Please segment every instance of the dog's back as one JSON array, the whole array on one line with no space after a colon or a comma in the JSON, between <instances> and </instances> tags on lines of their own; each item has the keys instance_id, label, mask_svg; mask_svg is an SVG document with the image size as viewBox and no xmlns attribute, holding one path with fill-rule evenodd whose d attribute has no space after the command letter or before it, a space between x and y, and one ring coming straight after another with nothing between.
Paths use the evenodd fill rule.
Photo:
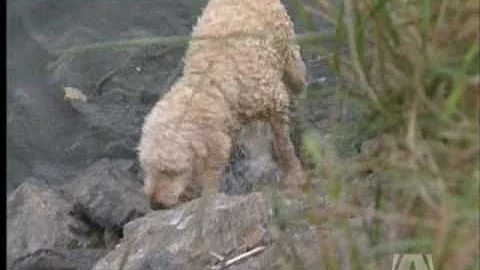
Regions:
<instances>
[{"instance_id":1,"label":"dog's back","mask_svg":"<svg viewBox=\"0 0 480 270\"><path fill-rule=\"evenodd\" d=\"M247 118L259 118L273 110L276 105L288 103L288 93L283 80L288 59L292 57L292 48L296 49L290 40L294 37L293 25L284 7L279 0L211 0L205 8L194 29L192 35L193 39L190 43L185 58L184 76L191 76L196 73L215 82L215 87L220 88L229 102L235 105L238 113L245 114ZM218 89L198 89L198 91L217 91Z\"/></svg>"}]
</instances>

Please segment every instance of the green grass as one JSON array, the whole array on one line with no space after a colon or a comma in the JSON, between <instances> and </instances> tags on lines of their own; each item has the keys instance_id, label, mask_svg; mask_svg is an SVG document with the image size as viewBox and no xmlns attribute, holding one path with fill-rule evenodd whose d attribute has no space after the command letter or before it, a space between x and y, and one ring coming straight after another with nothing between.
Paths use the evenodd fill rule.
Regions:
<instances>
[{"instance_id":1,"label":"green grass","mask_svg":"<svg viewBox=\"0 0 480 270\"><path fill-rule=\"evenodd\" d=\"M310 136L305 139L305 147L318 166L315 172L327 182L336 182L329 185L329 197L338 198L340 191L345 195L332 207L337 210L348 206L361 217L365 207L350 204L360 190L365 190L363 197L374 197L374 222L366 230L371 240L368 247L358 251L352 246L352 254L360 253L369 254L368 260L358 260L358 255L350 256L352 267L356 269L390 269L388 257L394 253L420 252L433 254L435 269L474 269L478 267L479 245L479 152L480 62L479 35L480 5L478 1L446 0L442 1L426 0L391 1L385 0L345 0L337 4L336 9L317 12L336 19L336 48L333 55L329 55L331 66L347 84L338 94L348 96L353 107L359 107L357 123L338 126L334 135L337 147L334 153L326 151ZM374 144L368 151L355 155L341 156L342 146L373 139ZM379 175L381 180L374 181L374 186L367 186L365 171ZM317 0L321 7L331 5L326 1ZM324 162L333 154L336 158L335 162ZM394 238L387 235L393 231L401 233ZM388 220L395 220L396 224L389 227ZM347 53L342 53L341 48L348 48Z\"/></svg>"}]
</instances>

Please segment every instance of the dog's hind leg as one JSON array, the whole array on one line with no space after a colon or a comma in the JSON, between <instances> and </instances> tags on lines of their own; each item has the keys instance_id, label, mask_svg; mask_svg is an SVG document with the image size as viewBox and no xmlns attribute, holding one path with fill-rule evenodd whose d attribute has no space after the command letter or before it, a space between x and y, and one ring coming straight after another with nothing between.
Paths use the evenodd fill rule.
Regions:
<instances>
[{"instance_id":1,"label":"dog's hind leg","mask_svg":"<svg viewBox=\"0 0 480 270\"><path fill-rule=\"evenodd\" d=\"M294 146L290 138L289 131L289 119L286 113L278 113L271 116L270 121L274 137L276 147L281 167L284 175L285 183L288 189L292 189L294 191L298 191L300 187L305 181L303 170L300 162L295 152Z\"/></svg>"}]
</instances>

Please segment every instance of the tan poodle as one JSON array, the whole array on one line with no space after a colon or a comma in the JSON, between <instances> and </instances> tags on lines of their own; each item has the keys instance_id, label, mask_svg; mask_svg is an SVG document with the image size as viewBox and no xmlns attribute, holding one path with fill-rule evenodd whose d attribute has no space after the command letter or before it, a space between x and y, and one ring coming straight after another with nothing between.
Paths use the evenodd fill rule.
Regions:
<instances>
[{"instance_id":1,"label":"tan poodle","mask_svg":"<svg viewBox=\"0 0 480 270\"><path fill-rule=\"evenodd\" d=\"M295 189L303 179L303 172L289 136L289 104L293 94L297 94L304 90L306 69L297 45L293 41L294 33L293 24L280 0L210 0L193 30L192 39L186 52L183 74L146 117L139 146L139 161L146 174L145 181L145 193L150 199L153 209L168 208L193 198L192 190L199 187L209 187L216 188L230 155L237 132L242 125L257 120L269 122L271 126L284 177L288 186Z\"/></svg>"}]
</instances>

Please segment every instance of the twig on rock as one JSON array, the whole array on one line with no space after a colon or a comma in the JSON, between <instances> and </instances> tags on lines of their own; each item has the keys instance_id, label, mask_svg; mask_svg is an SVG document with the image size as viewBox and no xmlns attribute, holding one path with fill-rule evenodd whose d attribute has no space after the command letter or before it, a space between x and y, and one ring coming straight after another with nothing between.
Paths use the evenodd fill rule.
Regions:
<instances>
[{"instance_id":1,"label":"twig on rock","mask_svg":"<svg viewBox=\"0 0 480 270\"><path fill-rule=\"evenodd\" d=\"M225 269L230 266L238 262L239 261L249 257L251 257L265 250L266 248L267 247L262 245L255 248L251 250L241 254L229 260L222 262L219 263L211 267L211 270L220 270Z\"/></svg>"}]
</instances>

